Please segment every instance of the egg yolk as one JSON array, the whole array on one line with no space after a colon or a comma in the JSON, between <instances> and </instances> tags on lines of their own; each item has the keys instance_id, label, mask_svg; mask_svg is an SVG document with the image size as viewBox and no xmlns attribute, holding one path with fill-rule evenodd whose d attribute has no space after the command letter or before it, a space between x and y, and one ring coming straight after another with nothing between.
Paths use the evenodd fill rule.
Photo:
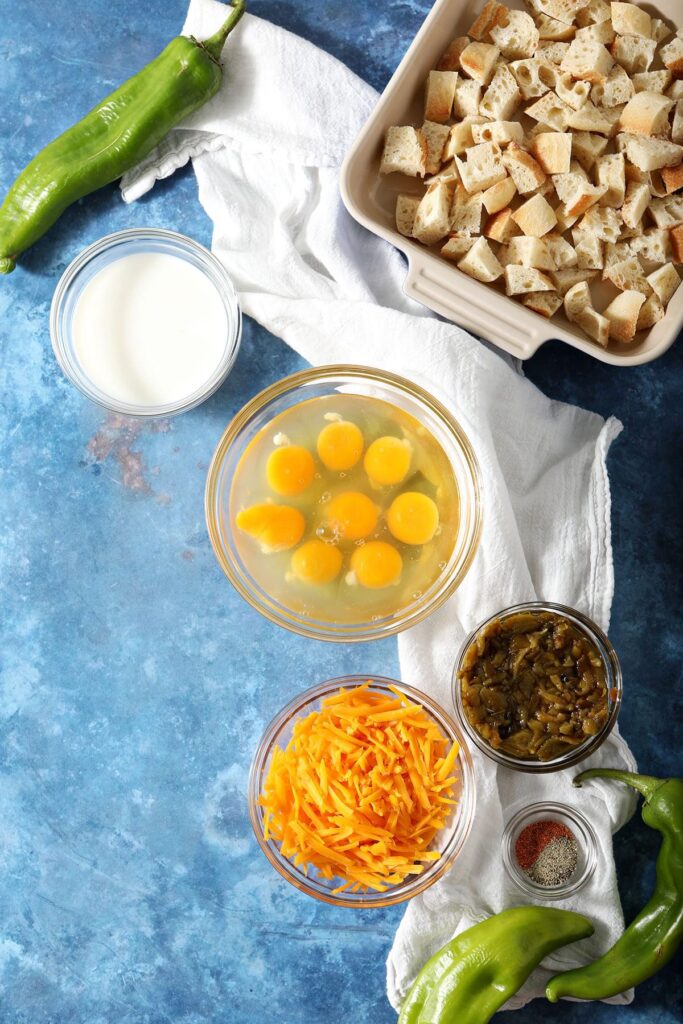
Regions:
<instances>
[{"instance_id":1,"label":"egg yolk","mask_svg":"<svg viewBox=\"0 0 683 1024\"><path fill-rule=\"evenodd\" d=\"M376 527L378 518L378 512L377 508L370 498L361 492L349 491L338 494L332 499L327 507L326 520L338 539L352 541L362 539L370 535Z\"/></svg>"},{"instance_id":2,"label":"egg yolk","mask_svg":"<svg viewBox=\"0 0 683 1024\"><path fill-rule=\"evenodd\" d=\"M405 492L396 497L389 509L386 517L389 530L396 539L406 544L413 545L420 545L429 542L435 534L439 524L439 513L435 502L427 496L419 492Z\"/></svg>"},{"instance_id":3,"label":"egg yolk","mask_svg":"<svg viewBox=\"0 0 683 1024\"><path fill-rule=\"evenodd\" d=\"M382 541L372 541L356 549L351 557L350 566L359 584L369 589L380 589L397 583L400 578L403 563L400 553L392 545Z\"/></svg>"},{"instance_id":4,"label":"egg yolk","mask_svg":"<svg viewBox=\"0 0 683 1024\"><path fill-rule=\"evenodd\" d=\"M298 509L284 505L277 505L269 502L255 505L239 511L236 517L236 524L238 528L256 540L264 554L287 550L295 546L304 534L306 522L303 515Z\"/></svg>"},{"instance_id":5,"label":"egg yolk","mask_svg":"<svg viewBox=\"0 0 683 1024\"><path fill-rule=\"evenodd\" d=\"M336 578L341 569L343 559L339 549L316 538L305 543L294 552L291 559L291 570L295 577L302 582L315 585L322 585L330 582Z\"/></svg>"},{"instance_id":6,"label":"egg yolk","mask_svg":"<svg viewBox=\"0 0 683 1024\"><path fill-rule=\"evenodd\" d=\"M351 469L359 460L363 452L364 442L361 430L353 423L346 421L334 421L325 426L318 436L317 443L317 449L319 457L327 468L333 471L345 471Z\"/></svg>"},{"instance_id":7,"label":"egg yolk","mask_svg":"<svg viewBox=\"0 0 683 1024\"><path fill-rule=\"evenodd\" d=\"M409 471L412 453L411 447L408 442L392 436L384 436L371 443L366 452L364 460L364 467L369 477L374 483L385 486L397 484L403 481Z\"/></svg>"},{"instance_id":8,"label":"egg yolk","mask_svg":"<svg viewBox=\"0 0 683 1024\"><path fill-rule=\"evenodd\" d=\"M312 455L307 449L296 445L284 445L275 448L269 456L266 465L266 475L269 486L277 493L284 496L296 496L308 488L313 480L315 471L315 463Z\"/></svg>"}]
</instances>

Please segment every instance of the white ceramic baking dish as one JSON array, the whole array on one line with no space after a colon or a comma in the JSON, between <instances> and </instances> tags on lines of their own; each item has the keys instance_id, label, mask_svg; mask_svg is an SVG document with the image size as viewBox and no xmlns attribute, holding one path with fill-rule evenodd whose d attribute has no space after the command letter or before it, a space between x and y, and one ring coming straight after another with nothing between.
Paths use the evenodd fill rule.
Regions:
<instances>
[{"instance_id":1,"label":"white ceramic baking dish","mask_svg":"<svg viewBox=\"0 0 683 1024\"><path fill-rule=\"evenodd\" d=\"M422 123L424 82L430 69L435 68L450 39L466 33L485 0L437 0L431 11L380 98L378 104L345 159L340 178L341 195L352 216L370 230L390 242L406 255L409 267L403 290L411 297L520 359L530 358L545 341L558 338L600 360L617 365L634 365L650 361L667 351L683 328L683 286L676 292L663 319L648 332L640 332L630 345L611 343L606 350L590 340L559 311L551 321L541 317L490 285L485 285L465 275L434 251L397 232L394 217L396 195L400 192L422 192L420 181L398 174L380 177L378 172L385 131L391 125ZM683 23L681 0L658 0L657 13L673 24ZM522 0L508 0L508 6L523 9ZM650 14L656 10L647 4Z\"/></svg>"}]
</instances>

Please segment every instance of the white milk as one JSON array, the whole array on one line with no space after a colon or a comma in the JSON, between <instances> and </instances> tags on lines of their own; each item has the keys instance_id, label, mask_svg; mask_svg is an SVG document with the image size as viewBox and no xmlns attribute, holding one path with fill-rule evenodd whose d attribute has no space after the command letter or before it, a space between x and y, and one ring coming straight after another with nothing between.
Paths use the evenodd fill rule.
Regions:
<instances>
[{"instance_id":1,"label":"white milk","mask_svg":"<svg viewBox=\"0 0 683 1024\"><path fill-rule=\"evenodd\" d=\"M178 402L189 396L209 380L218 365L225 350L228 323L226 311L218 290L202 271L185 260L168 254L151 252L128 255L114 261L95 274L78 297L72 323L74 349L83 371L97 388L115 400L137 406L157 406Z\"/></svg>"}]
</instances>

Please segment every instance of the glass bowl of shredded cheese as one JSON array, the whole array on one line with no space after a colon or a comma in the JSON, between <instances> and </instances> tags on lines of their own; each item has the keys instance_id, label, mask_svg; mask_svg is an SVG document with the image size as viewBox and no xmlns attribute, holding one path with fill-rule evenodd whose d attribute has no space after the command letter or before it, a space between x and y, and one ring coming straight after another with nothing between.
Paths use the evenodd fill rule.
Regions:
<instances>
[{"instance_id":1,"label":"glass bowl of shredded cheese","mask_svg":"<svg viewBox=\"0 0 683 1024\"><path fill-rule=\"evenodd\" d=\"M475 807L473 762L455 722L433 701L419 690L388 678L353 675L329 680L303 692L286 705L266 729L253 761L249 781L249 813L256 837L267 858L280 874L299 889L324 902L351 907L386 906L404 901L427 889L453 865L470 833Z\"/></svg>"}]
</instances>

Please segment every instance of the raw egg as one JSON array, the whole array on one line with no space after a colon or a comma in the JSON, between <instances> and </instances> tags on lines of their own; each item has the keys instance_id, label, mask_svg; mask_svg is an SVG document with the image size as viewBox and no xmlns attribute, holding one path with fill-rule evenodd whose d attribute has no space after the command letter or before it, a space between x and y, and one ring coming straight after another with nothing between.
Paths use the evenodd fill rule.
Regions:
<instances>
[{"instance_id":1,"label":"raw egg","mask_svg":"<svg viewBox=\"0 0 683 1024\"><path fill-rule=\"evenodd\" d=\"M256 540L264 553L285 551L299 543L305 531L306 523L304 516L297 508L266 502L238 511L236 518L236 524L238 528Z\"/></svg>"},{"instance_id":2,"label":"raw egg","mask_svg":"<svg viewBox=\"0 0 683 1024\"><path fill-rule=\"evenodd\" d=\"M342 420L335 420L324 427L318 436L317 443L317 449L320 459L329 470L340 472L349 470L358 462L362 455L364 446L363 434L356 424Z\"/></svg>"},{"instance_id":3,"label":"raw egg","mask_svg":"<svg viewBox=\"0 0 683 1024\"><path fill-rule=\"evenodd\" d=\"M383 541L370 541L354 551L350 561L351 570L356 580L360 585L369 589L380 589L398 583L401 575L403 564L401 556L397 549L392 545Z\"/></svg>"},{"instance_id":4,"label":"raw egg","mask_svg":"<svg viewBox=\"0 0 683 1024\"><path fill-rule=\"evenodd\" d=\"M313 539L306 542L293 553L291 560L291 570L294 576L302 582L315 585L322 585L330 582L336 578L341 569L343 559L340 550L332 545L317 539Z\"/></svg>"},{"instance_id":5,"label":"raw egg","mask_svg":"<svg viewBox=\"0 0 683 1024\"><path fill-rule=\"evenodd\" d=\"M389 530L395 539L409 545L424 545L433 539L439 525L439 514L437 506L433 500L423 493L407 491L397 496L392 503L386 517Z\"/></svg>"},{"instance_id":6,"label":"raw egg","mask_svg":"<svg viewBox=\"0 0 683 1024\"><path fill-rule=\"evenodd\" d=\"M379 438L371 443L366 452L364 460L364 468L373 483L385 486L395 485L402 482L407 475L410 467L412 452L410 444L406 441L394 436L385 436Z\"/></svg>"},{"instance_id":7,"label":"raw egg","mask_svg":"<svg viewBox=\"0 0 683 1024\"><path fill-rule=\"evenodd\" d=\"M296 496L306 490L312 482L315 474L315 463L312 455L307 449L301 446L288 444L275 448L269 456L266 465L267 482L274 492L283 496Z\"/></svg>"},{"instance_id":8,"label":"raw egg","mask_svg":"<svg viewBox=\"0 0 683 1024\"><path fill-rule=\"evenodd\" d=\"M357 491L347 491L339 494L332 499L327 507L326 520L336 539L351 541L363 539L370 535L376 527L378 518L378 511L376 505L367 495Z\"/></svg>"}]
</instances>

